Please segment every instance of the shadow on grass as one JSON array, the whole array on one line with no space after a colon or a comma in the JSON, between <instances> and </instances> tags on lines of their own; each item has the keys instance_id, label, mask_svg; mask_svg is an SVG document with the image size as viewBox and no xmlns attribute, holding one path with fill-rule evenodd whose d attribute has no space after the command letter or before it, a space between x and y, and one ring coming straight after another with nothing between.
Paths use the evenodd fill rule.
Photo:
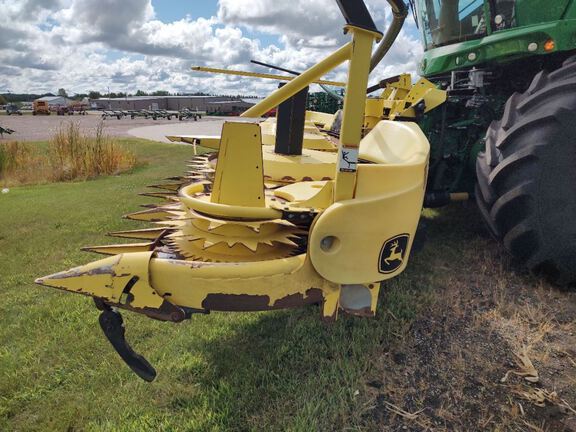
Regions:
<instances>
[{"instance_id":1,"label":"shadow on grass","mask_svg":"<svg viewBox=\"0 0 576 432\"><path fill-rule=\"evenodd\" d=\"M462 233L470 222L469 210L464 209L446 217L436 215L429 220L430 230L427 244L412 260L404 274L382 285L377 318L369 319L340 315L336 323L326 324L321 321L319 307L315 306L294 310L259 313L248 322L239 324L235 329L203 345L203 354L208 365L193 381L210 393L209 405L218 419L214 422L226 430L337 430L361 423L362 416L369 408L362 392L365 386L365 379L373 361L402 342L410 325L430 302L436 286L434 279L436 272L444 270L434 268L434 258L439 244L443 250L452 248L457 256L459 247L465 244ZM179 370L179 380L186 380L189 371Z\"/></svg>"},{"instance_id":2,"label":"shadow on grass","mask_svg":"<svg viewBox=\"0 0 576 432\"><path fill-rule=\"evenodd\" d=\"M450 268L438 266L438 262L459 261L463 249L488 243L499 249L498 243L489 238L473 205L460 205L438 212L428 212L425 217L428 234L423 250L414 255L404 274L382 285L377 318L367 319L341 315L336 323L328 324L321 322L319 308L314 306L295 310L260 313L253 320L239 325L232 331L202 346L206 361L210 366L194 381L210 392L211 411L218 417L215 423L227 430L336 430L361 424L363 414L369 409L362 391L372 363L382 355L393 351L395 346L402 344L411 323L416 319L421 319L435 292L443 289L438 273L449 272ZM181 370L180 379L186 380L187 370Z\"/></svg>"}]
</instances>

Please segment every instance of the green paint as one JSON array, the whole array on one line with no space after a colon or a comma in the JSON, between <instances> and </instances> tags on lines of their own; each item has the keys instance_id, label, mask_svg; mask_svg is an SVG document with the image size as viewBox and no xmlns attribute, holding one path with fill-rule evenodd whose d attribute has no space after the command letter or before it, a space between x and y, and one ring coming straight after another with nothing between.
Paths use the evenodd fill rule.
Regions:
<instances>
[{"instance_id":1,"label":"green paint","mask_svg":"<svg viewBox=\"0 0 576 432\"><path fill-rule=\"evenodd\" d=\"M505 63L537 55L547 55L576 49L576 3L572 0L545 1L541 0L516 0L513 12L511 8L505 9L491 8L489 0L484 0L483 7L477 7L476 12L464 18L460 18L458 23L446 24L449 20L445 18L439 0L422 0L418 3L420 29L426 51L420 66L420 73L424 76L432 76L454 70L472 67L482 67L492 63ZM555 51L545 52L543 45L548 39L553 39L556 44ZM465 10L460 16L467 13L466 5L476 3L469 0L460 0L460 11ZM531 51L528 47L533 43L537 44L536 51Z\"/></svg>"}]
</instances>

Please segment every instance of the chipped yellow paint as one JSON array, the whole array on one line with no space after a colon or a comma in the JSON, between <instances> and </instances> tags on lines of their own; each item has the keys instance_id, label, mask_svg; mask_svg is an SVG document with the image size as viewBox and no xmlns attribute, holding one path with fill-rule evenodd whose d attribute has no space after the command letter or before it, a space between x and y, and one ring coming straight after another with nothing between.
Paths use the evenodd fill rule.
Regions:
<instances>
[{"instance_id":1,"label":"chipped yellow paint","mask_svg":"<svg viewBox=\"0 0 576 432\"><path fill-rule=\"evenodd\" d=\"M119 255L98 261L57 274L38 279L36 283L103 299L115 303L120 303L123 291L131 280L135 281L131 290L132 300L129 305L134 308L159 308L165 299L149 284L150 277L148 264L152 256L152 252L138 252Z\"/></svg>"},{"instance_id":2,"label":"chipped yellow paint","mask_svg":"<svg viewBox=\"0 0 576 432\"><path fill-rule=\"evenodd\" d=\"M154 222L155 228L115 232L113 236L149 240L145 243L93 247L88 250L115 255L62 273L39 279L40 284L99 298L111 306L125 307L151 316L158 316L167 305L203 310L262 310L322 302L322 317L335 318L341 306L351 313L366 315L375 314L380 281L398 275L406 266L414 234L421 210L429 151L428 142L415 124L380 121L381 113L392 103L406 115L408 104L424 100L433 104L439 103L443 96L425 82L413 88L408 74L389 85L377 101L365 100L372 44L381 35L347 25L353 40L246 112L245 117L262 115L339 65L350 60L349 72L339 148L320 130L331 128L334 115L306 113L304 148L301 156L276 155L272 146L275 130L275 120L260 123L225 123L221 136L170 136L170 140L219 149L219 155L195 156L188 162L186 174L152 186L156 191L145 195L166 199L166 203L126 216L132 219ZM386 241L400 234L410 236L400 265L391 272L379 273L379 263ZM350 150L359 162L348 164L354 169L342 170L342 161ZM373 130L362 140L367 117L379 118L369 127ZM341 287L345 284L351 294L345 306Z\"/></svg>"}]
</instances>

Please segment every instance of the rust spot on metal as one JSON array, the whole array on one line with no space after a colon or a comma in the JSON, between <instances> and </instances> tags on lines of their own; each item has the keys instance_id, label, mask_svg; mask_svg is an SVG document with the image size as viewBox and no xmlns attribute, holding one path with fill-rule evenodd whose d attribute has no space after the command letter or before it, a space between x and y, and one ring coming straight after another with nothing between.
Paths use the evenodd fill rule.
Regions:
<instances>
[{"instance_id":1,"label":"rust spot on metal","mask_svg":"<svg viewBox=\"0 0 576 432\"><path fill-rule=\"evenodd\" d=\"M125 304L121 304L107 301L107 299L101 299L105 305L142 314L150 318L161 321L165 321L178 323L188 318L188 316L185 310L173 304L166 300L161 304L160 308L152 308L148 307L140 308L135 308Z\"/></svg>"},{"instance_id":2,"label":"rust spot on metal","mask_svg":"<svg viewBox=\"0 0 576 432\"><path fill-rule=\"evenodd\" d=\"M373 317L375 316L375 312L370 309L370 307L365 307L360 309L356 309L342 308L343 311L348 314L361 317Z\"/></svg>"},{"instance_id":3,"label":"rust spot on metal","mask_svg":"<svg viewBox=\"0 0 576 432\"><path fill-rule=\"evenodd\" d=\"M297 293L290 295L278 300L274 303L273 308L276 309L288 308L297 307L308 304L317 304L323 302L323 297L321 289L312 288L306 291L305 296L301 293Z\"/></svg>"},{"instance_id":4,"label":"rust spot on metal","mask_svg":"<svg viewBox=\"0 0 576 432\"><path fill-rule=\"evenodd\" d=\"M230 294L208 294L202 303L204 309L220 311L233 311L237 312L244 311L262 311L289 308L297 307L309 304L316 304L322 302L323 298L322 291L318 289L314 288L307 290L305 294L299 293L292 294L277 300L271 306L269 296L265 295L252 295L242 294L238 295Z\"/></svg>"},{"instance_id":5,"label":"rust spot on metal","mask_svg":"<svg viewBox=\"0 0 576 432\"><path fill-rule=\"evenodd\" d=\"M118 264L118 261L108 266L99 267L89 271L84 272L80 271L80 267L64 272L58 273L43 279L55 280L72 278L85 276L106 275L110 275L114 277L119 277L123 275L116 275L113 267Z\"/></svg>"},{"instance_id":6,"label":"rust spot on metal","mask_svg":"<svg viewBox=\"0 0 576 432\"><path fill-rule=\"evenodd\" d=\"M332 323L336 322L338 309L336 308L335 312L330 316L326 316L322 315L321 320L326 323Z\"/></svg>"}]
</instances>

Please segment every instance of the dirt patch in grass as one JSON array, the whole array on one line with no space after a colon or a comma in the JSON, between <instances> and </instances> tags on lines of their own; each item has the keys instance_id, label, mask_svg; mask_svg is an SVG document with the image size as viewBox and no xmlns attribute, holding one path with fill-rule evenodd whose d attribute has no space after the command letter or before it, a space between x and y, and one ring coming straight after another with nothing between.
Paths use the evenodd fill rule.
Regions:
<instances>
[{"instance_id":1,"label":"dirt patch in grass","mask_svg":"<svg viewBox=\"0 0 576 432\"><path fill-rule=\"evenodd\" d=\"M576 293L560 290L527 274L486 234L474 208L470 206L449 210L428 221L429 237L423 256L415 259L426 259L435 271L433 300L413 323L374 362L374 368L367 377L366 388L371 408L364 416L362 423L368 430L451 431L576 431Z\"/></svg>"}]
</instances>

